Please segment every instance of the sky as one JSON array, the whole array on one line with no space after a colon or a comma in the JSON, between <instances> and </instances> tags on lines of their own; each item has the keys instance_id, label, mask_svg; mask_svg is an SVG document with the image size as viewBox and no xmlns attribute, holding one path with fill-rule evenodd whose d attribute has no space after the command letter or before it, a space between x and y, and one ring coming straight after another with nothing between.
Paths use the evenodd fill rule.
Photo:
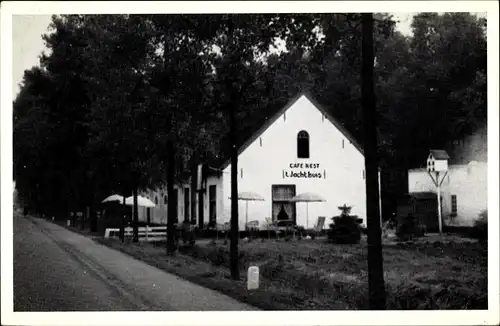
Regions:
<instances>
[{"instance_id":1,"label":"sky","mask_svg":"<svg viewBox=\"0 0 500 326\"><path fill-rule=\"evenodd\" d=\"M36 65L39 65L39 56L45 48L45 46L41 36L49 31L48 27L51 21L51 15L15 15L12 20L13 28L12 27L13 35L13 82L12 89L14 99L19 90L19 84L22 80L24 71ZM415 13L399 13L394 15L395 20L398 21L396 28L407 36L410 32L410 28L412 17Z\"/></svg>"}]
</instances>

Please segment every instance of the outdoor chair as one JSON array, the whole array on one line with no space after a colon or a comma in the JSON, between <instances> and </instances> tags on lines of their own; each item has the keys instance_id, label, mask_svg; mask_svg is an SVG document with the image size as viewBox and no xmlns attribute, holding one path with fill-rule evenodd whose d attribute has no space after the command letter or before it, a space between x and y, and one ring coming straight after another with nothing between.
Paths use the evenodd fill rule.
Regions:
<instances>
[{"instance_id":1,"label":"outdoor chair","mask_svg":"<svg viewBox=\"0 0 500 326\"><path fill-rule=\"evenodd\" d=\"M325 223L326 217L320 216L317 218L316 225L315 223L313 230L315 238L316 237L320 235Z\"/></svg>"}]
</instances>

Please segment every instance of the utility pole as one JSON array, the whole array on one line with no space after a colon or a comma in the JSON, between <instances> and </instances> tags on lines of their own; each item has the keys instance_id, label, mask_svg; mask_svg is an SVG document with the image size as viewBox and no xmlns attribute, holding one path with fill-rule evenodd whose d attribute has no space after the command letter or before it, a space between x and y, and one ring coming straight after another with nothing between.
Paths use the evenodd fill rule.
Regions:
<instances>
[{"instance_id":1,"label":"utility pole","mask_svg":"<svg viewBox=\"0 0 500 326\"><path fill-rule=\"evenodd\" d=\"M375 310L382 310L386 309L386 297L383 270L382 243L380 222L378 174L377 145L376 112L374 89L374 79L373 75L374 67L373 33L373 13L362 13L362 98L364 129L364 145L366 180L366 189L368 240L368 271L369 301L370 309Z\"/></svg>"},{"instance_id":2,"label":"utility pole","mask_svg":"<svg viewBox=\"0 0 500 326\"><path fill-rule=\"evenodd\" d=\"M235 109L233 106L230 110L231 156L231 231L230 254L231 275L234 280L239 280L239 263L238 242L239 238L238 195L238 169L237 165L238 156L236 142Z\"/></svg>"}]
</instances>

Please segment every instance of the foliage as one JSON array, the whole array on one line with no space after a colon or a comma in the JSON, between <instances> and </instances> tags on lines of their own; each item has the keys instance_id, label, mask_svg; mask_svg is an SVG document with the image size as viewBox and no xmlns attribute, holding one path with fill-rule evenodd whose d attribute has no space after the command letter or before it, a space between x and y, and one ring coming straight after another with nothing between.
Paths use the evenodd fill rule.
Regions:
<instances>
[{"instance_id":1,"label":"foliage","mask_svg":"<svg viewBox=\"0 0 500 326\"><path fill-rule=\"evenodd\" d=\"M328 240L333 243L340 244L355 244L360 242L361 236L361 230L358 222L357 221L358 217L350 214L352 207L345 205L339 208L341 214L332 218L334 223L330 224L328 232L327 231Z\"/></svg>"},{"instance_id":2,"label":"foliage","mask_svg":"<svg viewBox=\"0 0 500 326\"><path fill-rule=\"evenodd\" d=\"M344 309L368 309L368 293L366 285L367 266L365 245L345 245L331 246L321 241L291 242L241 243L240 266L243 272L252 264L260 267L260 289L247 296L245 279L239 282L231 281L223 285L218 277L205 277L208 271L226 278L229 266L228 249L224 246L214 246L197 244L193 247L180 247L183 256L166 259L163 249L151 246L125 246L115 241L107 241L106 244L131 255L136 258L202 285L214 289L263 309L276 310L291 310L302 309L321 310ZM487 253L482 246L475 243L463 243L459 245L443 244L437 247L427 244L421 244L418 248L410 247L403 249L396 246L384 246L384 259L388 296L388 309L485 309L487 305ZM415 269L415 263L422 268Z\"/></svg>"},{"instance_id":3,"label":"foliage","mask_svg":"<svg viewBox=\"0 0 500 326\"><path fill-rule=\"evenodd\" d=\"M179 229L180 235L181 233L181 238L184 244L184 245L188 244L192 246L196 243L194 226L188 221L184 221Z\"/></svg>"},{"instance_id":4,"label":"foliage","mask_svg":"<svg viewBox=\"0 0 500 326\"><path fill-rule=\"evenodd\" d=\"M487 242L488 238L488 212L487 210L483 210L479 215L477 219L474 221L474 225L471 231L471 236L483 242Z\"/></svg>"},{"instance_id":5,"label":"foliage","mask_svg":"<svg viewBox=\"0 0 500 326\"><path fill-rule=\"evenodd\" d=\"M397 226L396 231L396 235L400 241L405 241L410 240L415 237L421 237L425 235L426 227L423 225L418 224L417 217L410 213L405 217L401 218Z\"/></svg>"},{"instance_id":6,"label":"foliage","mask_svg":"<svg viewBox=\"0 0 500 326\"><path fill-rule=\"evenodd\" d=\"M165 183L165 169L168 165L168 155L173 155L176 181L186 180L199 162L226 159L231 144L228 132L229 113L234 111L240 141L299 92L308 91L359 140L363 136L360 97L360 57L361 51L359 14L167 15L62 15L52 17L52 29L44 37L48 51L41 56L40 66L26 71L13 107L13 133L14 175L20 200L35 211L60 217L100 200L113 192L130 195L133 188L154 188ZM411 36L403 35L394 29L394 19L389 15L377 14L374 33L376 62L375 68L380 158L384 171L403 171L421 164L430 147L450 148L452 141L461 139L486 125L486 20L467 13L420 13L414 17ZM382 189L384 200L390 200L404 187L407 179L402 173L395 176L383 175ZM278 36L286 47L281 53L271 51ZM174 143L174 151L167 151L167 143Z\"/></svg>"},{"instance_id":7,"label":"foliage","mask_svg":"<svg viewBox=\"0 0 500 326\"><path fill-rule=\"evenodd\" d=\"M50 36L44 37L47 47L53 52L51 56L41 55L41 68L34 68L25 72L22 89L14 104L14 177L18 180L20 196L28 199L37 211L60 217L75 209L75 205L78 201L82 204L90 202L91 192L86 178L85 167L82 157L87 140L88 126L87 114L89 109L90 99L82 77L86 63L82 54L86 49L85 44L79 40L83 31L77 27L68 25L75 23L72 19L53 18L53 27L56 31ZM33 136L37 138L32 145L28 144ZM26 134L31 132L32 136ZM25 153L29 150L30 154Z\"/></svg>"}]
</instances>

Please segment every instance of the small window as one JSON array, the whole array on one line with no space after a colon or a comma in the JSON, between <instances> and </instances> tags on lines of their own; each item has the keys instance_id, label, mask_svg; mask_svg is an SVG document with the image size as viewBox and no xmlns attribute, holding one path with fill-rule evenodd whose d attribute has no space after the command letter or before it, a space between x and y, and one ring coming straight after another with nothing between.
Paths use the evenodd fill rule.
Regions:
<instances>
[{"instance_id":1,"label":"small window","mask_svg":"<svg viewBox=\"0 0 500 326\"><path fill-rule=\"evenodd\" d=\"M455 195L451 195L451 215L453 216L457 216L457 196Z\"/></svg>"},{"instance_id":2,"label":"small window","mask_svg":"<svg viewBox=\"0 0 500 326\"><path fill-rule=\"evenodd\" d=\"M300 158L308 158L310 157L309 148L309 134L305 131L303 130L298 133L297 138L297 157Z\"/></svg>"},{"instance_id":3,"label":"small window","mask_svg":"<svg viewBox=\"0 0 500 326\"><path fill-rule=\"evenodd\" d=\"M158 205L158 197L155 197L155 204Z\"/></svg>"},{"instance_id":4,"label":"small window","mask_svg":"<svg viewBox=\"0 0 500 326\"><path fill-rule=\"evenodd\" d=\"M167 202L167 196L164 196L164 203L166 206Z\"/></svg>"}]
</instances>

